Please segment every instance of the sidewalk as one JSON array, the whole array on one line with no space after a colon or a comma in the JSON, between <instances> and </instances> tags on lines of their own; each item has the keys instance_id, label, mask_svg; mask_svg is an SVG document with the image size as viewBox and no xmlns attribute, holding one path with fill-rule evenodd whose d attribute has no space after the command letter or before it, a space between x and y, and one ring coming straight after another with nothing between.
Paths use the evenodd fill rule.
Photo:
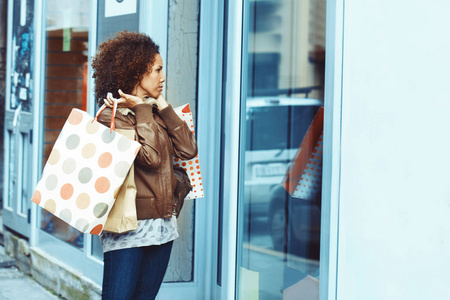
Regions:
<instances>
[{"instance_id":1,"label":"sidewalk","mask_svg":"<svg viewBox=\"0 0 450 300\"><path fill-rule=\"evenodd\" d=\"M0 300L19 300L23 299L30 300L56 299L55 300L61 299L48 291L19 270L14 266L15 262L11 257L5 255L3 246L0 245Z\"/></svg>"}]
</instances>

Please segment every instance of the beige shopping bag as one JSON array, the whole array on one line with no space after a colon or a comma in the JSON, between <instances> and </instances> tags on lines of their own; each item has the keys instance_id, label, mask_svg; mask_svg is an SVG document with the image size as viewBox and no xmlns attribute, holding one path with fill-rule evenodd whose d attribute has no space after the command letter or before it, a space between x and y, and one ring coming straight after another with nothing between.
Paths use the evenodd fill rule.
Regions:
<instances>
[{"instance_id":1,"label":"beige shopping bag","mask_svg":"<svg viewBox=\"0 0 450 300\"><path fill-rule=\"evenodd\" d=\"M111 122L111 128L102 125L85 112L78 109L73 109L70 114L53 148L31 200L54 215L80 231L97 235L101 233L109 213L114 203L116 195L131 167L140 148L140 144L113 130L115 122Z\"/></svg>"},{"instance_id":2,"label":"beige shopping bag","mask_svg":"<svg viewBox=\"0 0 450 300\"><path fill-rule=\"evenodd\" d=\"M189 160L182 160L174 157L174 165L184 168L188 175L192 185L193 189L188 194L185 199L191 199L200 198L204 197L203 186L199 160L198 155L194 158ZM190 109L189 104L186 104L181 106L174 109L174 110L181 119L185 121L193 133L195 133L194 129L194 125Z\"/></svg>"},{"instance_id":3,"label":"beige shopping bag","mask_svg":"<svg viewBox=\"0 0 450 300\"><path fill-rule=\"evenodd\" d=\"M130 169L116 197L116 200L109 214L104 227L104 231L116 233L123 233L137 229L136 197L137 192L134 177L134 163ZM116 129L116 131L133 140L135 139L135 130Z\"/></svg>"}]
</instances>

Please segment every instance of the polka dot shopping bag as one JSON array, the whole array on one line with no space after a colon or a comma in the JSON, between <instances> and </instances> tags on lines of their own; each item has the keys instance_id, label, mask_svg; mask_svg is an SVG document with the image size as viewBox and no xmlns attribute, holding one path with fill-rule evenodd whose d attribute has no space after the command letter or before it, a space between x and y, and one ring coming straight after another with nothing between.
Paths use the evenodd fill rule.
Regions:
<instances>
[{"instance_id":1,"label":"polka dot shopping bag","mask_svg":"<svg viewBox=\"0 0 450 300\"><path fill-rule=\"evenodd\" d=\"M306 133L298 150L287 171L281 184L292 197L312 201L317 197L321 188L322 176L323 137L323 128L324 112L323 107L320 107Z\"/></svg>"},{"instance_id":2,"label":"polka dot shopping bag","mask_svg":"<svg viewBox=\"0 0 450 300\"><path fill-rule=\"evenodd\" d=\"M64 125L58 138L54 145L43 171L42 178L38 183L31 200L54 215L80 231L97 235L101 233L116 196L135 159L140 147L139 143L130 139L114 130L114 113L110 128L99 123L87 113L78 109L73 109Z\"/></svg>"},{"instance_id":3,"label":"polka dot shopping bag","mask_svg":"<svg viewBox=\"0 0 450 300\"><path fill-rule=\"evenodd\" d=\"M174 157L174 165L184 168L188 175L192 185L193 189L188 194L185 199L190 199L203 198L204 196L202 178L200 168L199 158L198 155L194 158L189 160L182 160ZM174 109L174 110L181 119L186 122L192 133L195 133L193 120L191 111L190 110L189 103L181 106Z\"/></svg>"}]
</instances>

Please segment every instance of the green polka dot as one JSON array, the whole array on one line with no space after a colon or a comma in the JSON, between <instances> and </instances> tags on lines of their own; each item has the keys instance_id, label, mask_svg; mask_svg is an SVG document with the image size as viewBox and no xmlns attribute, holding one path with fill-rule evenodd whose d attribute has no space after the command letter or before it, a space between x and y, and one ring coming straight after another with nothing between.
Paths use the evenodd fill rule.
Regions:
<instances>
[{"instance_id":1,"label":"green polka dot","mask_svg":"<svg viewBox=\"0 0 450 300\"><path fill-rule=\"evenodd\" d=\"M118 150L122 152L124 152L128 150L130 148L131 144L132 141L128 138L124 136L123 136L119 139L118 144Z\"/></svg>"},{"instance_id":2,"label":"green polka dot","mask_svg":"<svg viewBox=\"0 0 450 300\"><path fill-rule=\"evenodd\" d=\"M70 174L75 170L76 166L76 161L74 159L70 158L69 158L65 160L62 167L64 173L66 174Z\"/></svg>"},{"instance_id":3,"label":"green polka dot","mask_svg":"<svg viewBox=\"0 0 450 300\"><path fill-rule=\"evenodd\" d=\"M89 182L92 178L93 173L91 169L92 168L86 167L82 169L81 169L78 175L78 180L79 178L80 183L85 184Z\"/></svg>"},{"instance_id":4,"label":"green polka dot","mask_svg":"<svg viewBox=\"0 0 450 300\"><path fill-rule=\"evenodd\" d=\"M50 191L55 189L58 183L58 179L56 175L52 174L48 176L45 182L45 185L48 191L49 189Z\"/></svg>"},{"instance_id":5,"label":"green polka dot","mask_svg":"<svg viewBox=\"0 0 450 300\"><path fill-rule=\"evenodd\" d=\"M111 143L114 140L116 133L117 132L113 131L110 134L110 130L111 129L107 128L103 131L102 138L103 142L109 144L107 143Z\"/></svg>"},{"instance_id":6,"label":"green polka dot","mask_svg":"<svg viewBox=\"0 0 450 300\"><path fill-rule=\"evenodd\" d=\"M89 224L87 220L83 219L78 219L75 223L75 227L79 230L83 232L86 232L88 228Z\"/></svg>"},{"instance_id":7,"label":"green polka dot","mask_svg":"<svg viewBox=\"0 0 450 300\"><path fill-rule=\"evenodd\" d=\"M73 150L78 147L78 146L80 142L80 138L77 134L73 134L69 136L66 141L66 146L69 150Z\"/></svg>"},{"instance_id":8,"label":"green polka dot","mask_svg":"<svg viewBox=\"0 0 450 300\"><path fill-rule=\"evenodd\" d=\"M72 214L69 209L63 209L59 214L59 218L66 222L66 223L70 223L72 219Z\"/></svg>"},{"instance_id":9,"label":"green polka dot","mask_svg":"<svg viewBox=\"0 0 450 300\"><path fill-rule=\"evenodd\" d=\"M115 175L121 178L125 178L128 173L128 172L130 168L130 164L124 161L120 161L122 162L117 163L114 168Z\"/></svg>"},{"instance_id":10,"label":"green polka dot","mask_svg":"<svg viewBox=\"0 0 450 300\"><path fill-rule=\"evenodd\" d=\"M95 217L99 218L103 217L106 213L109 207L106 203L98 203L94 208L93 212Z\"/></svg>"}]
</instances>

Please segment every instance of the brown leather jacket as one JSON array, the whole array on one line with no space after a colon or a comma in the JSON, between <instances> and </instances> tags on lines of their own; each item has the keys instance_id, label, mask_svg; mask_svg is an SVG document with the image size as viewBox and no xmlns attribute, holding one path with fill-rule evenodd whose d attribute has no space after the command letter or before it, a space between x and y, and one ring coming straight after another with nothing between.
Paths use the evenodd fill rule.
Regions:
<instances>
[{"instance_id":1,"label":"brown leather jacket","mask_svg":"<svg viewBox=\"0 0 450 300\"><path fill-rule=\"evenodd\" d=\"M171 106L159 111L150 104L144 103L136 105L132 109L135 115L130 114L124 115L117 110L115 120L116 128L127 129L134 129L136 133L136 139L142 146L138 152L134 165L137 192L136 199L137 219L171 218L174 210L172 199L176 183L176 179L173 172L173 156L184 160L194 158L197 154L197 144L194 136L185 122L178 117ZM112 109L105 109L99 116L98 121L106 126L110 126Z\"/></svg>"}]
</instances>

